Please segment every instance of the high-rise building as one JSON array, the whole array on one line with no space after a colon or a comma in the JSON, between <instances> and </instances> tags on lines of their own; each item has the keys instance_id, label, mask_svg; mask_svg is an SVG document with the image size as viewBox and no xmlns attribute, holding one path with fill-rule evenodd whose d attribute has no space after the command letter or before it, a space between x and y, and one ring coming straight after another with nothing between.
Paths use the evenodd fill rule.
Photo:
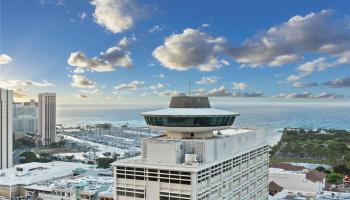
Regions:
<instances>
[{"instance_id":1,"label":"high-rise building","mask_svg":"<svg viewBox=\"0 0 350 200\"><path fill-rule=\"evenodd\" d=\"M26 102L20 103L19 102L13 103L13 131L15 135L21 133L37 133L38 131L38 103L34 101L36 100L31 100L30 102Z\"/></svg>"},{"instance_id":2,"label":"high-rise building","mask_svg":"<svg viewBox=\"0 0 350 200\"><path fill-rule=\"evenodd\" d=\"M265 133L259 130L231 128L238 113L215 109L211 108L208 97L198 97L182 96L172 98L169 108L142 113L149 127L163 132L159 136L143 139L142 144L142 156L113 162L115 184L114 199L119 200L143 199L150 200L251 200L268 199L268 169L269 165L268 146L265 140Z\"/></svg>"},{"instance_id":3,"label":"high-rise building","mask_svg":"<svg viewBox=\"0 0 350 200\"><path fill-rule=\"evenodd\" d=\"M8 90L0 88L0 169L3 169L7 168L12 167L13 162L12 161L13 151L13 147L12 143L13 139L12 126L12 112L13 92L10 90Z\"/></svg>"},{"instance_id":4,"label":"high-rise building","mask_svg":"<svg viewBox=\"0 0 350 200\"><path fill-rule=\"evenodd\" d=\"M44 146L49 146L53 143L55 142L56 134L56 94L54 93L42 93L38 95L39 118L38 121L38 128L39 136L41 140L41 144Z\"/></svg>"}]
</instances>

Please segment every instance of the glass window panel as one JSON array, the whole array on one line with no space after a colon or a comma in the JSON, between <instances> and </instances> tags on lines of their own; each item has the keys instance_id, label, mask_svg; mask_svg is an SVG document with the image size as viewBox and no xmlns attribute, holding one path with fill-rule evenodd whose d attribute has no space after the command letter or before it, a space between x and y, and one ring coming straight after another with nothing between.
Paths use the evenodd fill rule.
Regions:
<instances>
[{"instance_id":1,"label":"glass window panel","mask_svg":"<svg viewBox=\"0 0 350 200\"><path fill-rule=\"evenodd\" d=\"M235 117L229 116L223 116L215 117L217 116L207 117L176 117L146 116L145 118L148 125L160 126L177 127L200 127L200 126L204 127L223 126L232 125L233 121L234 121Z\"/></svg>"}]
</instances>

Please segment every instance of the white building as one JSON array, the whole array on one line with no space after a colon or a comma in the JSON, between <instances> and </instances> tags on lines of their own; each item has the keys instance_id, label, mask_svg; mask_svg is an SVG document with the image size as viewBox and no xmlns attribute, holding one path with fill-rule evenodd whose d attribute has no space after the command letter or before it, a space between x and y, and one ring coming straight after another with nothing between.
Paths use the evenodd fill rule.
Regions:
<instances>
[{"instance_id":1,"label":"white building","mask_svg":"<svg viewBox=\"0 0 350 200\"><path fill-rule=\"evenodd\" d=\"M53 143L55 142L56 136L56 94L54 93L42 93L38 95L39 106L38 104L39 109L38 130L40 139L43 146L49 146Z\"/></svg>"},{"instance_id":2,"label":"white building","mask_svg":"<svg viewBox=\"0 0 350 200\"><path fill-rule=\"evenodd\" d=\"M268 146L265 142L263 132L255 130L243 130L231 128L235 118L240 114L211 108L207 97L173 97L169 108L160 110L143 113L148 125L152 128L163 131L163 135L144 139L142 143L142 156L119 161L113 162L115 181L114 200L139 200L143 199L152 200L216 200L225 199L229 200L268 199Z\"/></svg>"},{"instance_id":3,"label":"white building","mask_svg":"<svg viewBox=\"0 0 350 200\"><path fill-rule=\"evenodd\" d=\"M312 196L316 197L316 195L323 191L324 187L325 189L326 175L323 173L319 172L316 170L309 170L302 167L293 166L289 164L283 163L285 164L280 164L272 165L269 170L269 181L273 181L283 188L284 191L289 192L295 194L301 194L305 196Z\"/></svg>"},{"instance_id":4,"label":"white building","mask_svg":"<svg viewBox=\"0 0 350 200\"><path fill-rule=\"evenodd\" d=\"M30 163L17 165L11 168L0 170L0 196L2 196L11 199L25 197L25 191L24 187L27 186L44 181L56 179L73 175L73 170L79 168L88 169L87 165L80 163L66 162L54 161L56 162L42 163L38 163L34 162Z\"/></svg>"},{"instance_id":5,"label":"white building","mask_svg":"<svg viewBox=\"0 0 350 200\"><path fill-rule=\"evenodd\" d=\"M29 101L31 102L27 102L19 103L20 102L13 103L13 131L15 134L26 133L37 133L38 131L38 103L33 100Z\"/></svg>"},{"instance_id":6,"label":"white building","mask_svg":"<svg viewBox=\"0 0 350 200\"><path fill-rule=\"evenodd\" d=\"M105 173L106 170L96 169L90 169L88 170L80 170L79 174L75 176L41 182L28 186L24 187L26 191L25 197L28 199L49 200L98 200L96 199L105 200L111 200L110 198L106 198L108 193L112 189L113 183L113 179L111 171L107 171L110 173Z\"/></svg>"},{"instance_id":7,"label":"white building","mask_svg":"<svg viewBox=\"0 0 350 200\"><path fill-rule=\"evenodd\" d=\"M349 200L350 198L350 193L333 192L329 191L324 191L317 195L316 200Z\"/></svg>"},{"instance_id":8,"label":"white building","mask_svg":"<svg viewBox=\"0 0 350 200\"><path fill-rule=\"evenodd\" d=\"M0 88L0 169L2 169L12 167L13 146L12 121L12 110L13 96L13 92L10 90L8 90Z\"/></svg>"}]
</instances>

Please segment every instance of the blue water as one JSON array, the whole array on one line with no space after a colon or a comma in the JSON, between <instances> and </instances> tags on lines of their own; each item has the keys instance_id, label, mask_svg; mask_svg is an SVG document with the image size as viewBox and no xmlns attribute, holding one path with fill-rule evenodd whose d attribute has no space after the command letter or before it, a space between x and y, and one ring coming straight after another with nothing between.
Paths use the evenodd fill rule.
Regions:
<instances>
[{"instance_id":1,"label":"blue water","mask_svg":"<svg viewBox=\"0 0 350 200\"><path fill-rule=\"evenodd\" d=\"M271 140L278 140L280 136L279 131L286 127L322 128L326 128L345 129L350 130L350 103L335 104L325 103L276 103L270 102L258 103L250 102L246 103L236 103L213 104L212 107L228 110L241 113L236 119L235 126L241 128L254 128L265 129ZM118 126L128 123L131 126L146 126L145 122L140 113L146 111L162 108L165 106L125 106L121 107L115 106L103 106L99 105L91 106L83 106L63 105L57 107L57 118L58 122L68 126L77 124L82 125L106 122Z\"/></svg>"}]
</instances>

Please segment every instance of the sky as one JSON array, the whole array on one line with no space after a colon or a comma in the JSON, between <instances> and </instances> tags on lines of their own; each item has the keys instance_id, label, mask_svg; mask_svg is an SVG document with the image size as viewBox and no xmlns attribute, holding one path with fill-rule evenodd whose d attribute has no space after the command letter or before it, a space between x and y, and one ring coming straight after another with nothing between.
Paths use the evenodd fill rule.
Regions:
<instances>
[{"instance_id":1,"label":"sky","mask_svg":"<svg viewBox=\"0 0 350 200\"><path fill-rule=\"evenodd\" d=\"M175 95L202 95L209 96L223 102L240 101L305 102L323 102L340 103L349 102L350 96L350 7L347 1L287 1L269 0L263 1L239 0L208 1L118 0L2 0L0 4L1 8L0 51L0 87L14 90L15 100L20 102L35 98L39 92L57 92L58 104L140 104L162 102Z\"/></svg>"}]
</instances>

